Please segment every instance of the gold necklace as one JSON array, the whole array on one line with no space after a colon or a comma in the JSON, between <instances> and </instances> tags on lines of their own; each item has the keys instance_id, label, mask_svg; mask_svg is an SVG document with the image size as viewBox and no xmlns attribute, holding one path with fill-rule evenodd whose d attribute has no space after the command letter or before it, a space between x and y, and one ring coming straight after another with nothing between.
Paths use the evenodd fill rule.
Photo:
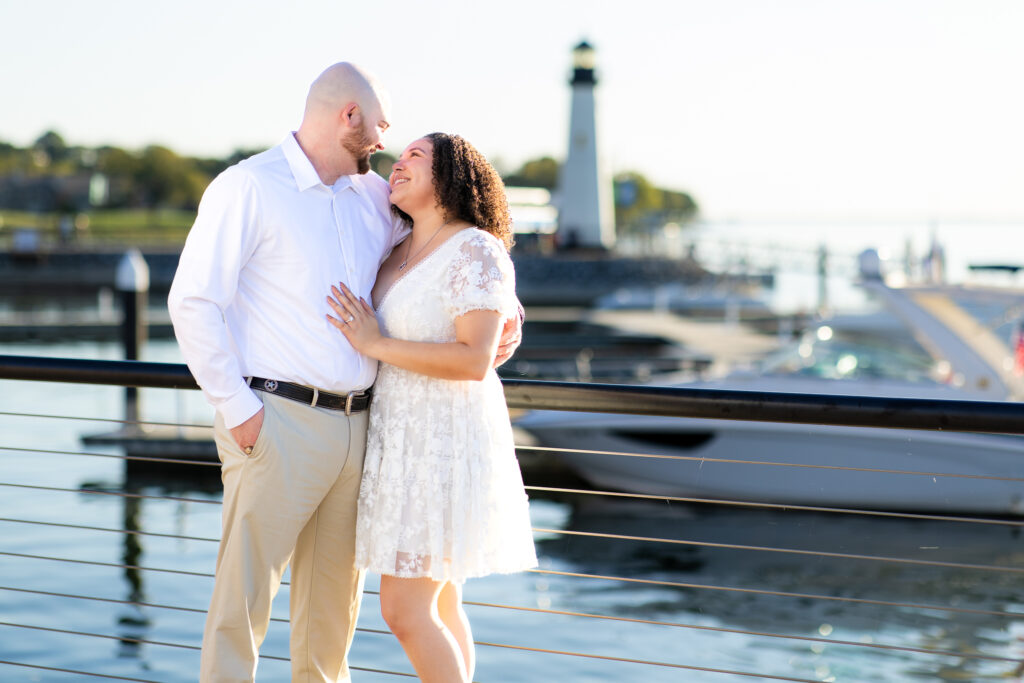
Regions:
<instances>
[{"instance_id":1,"label":"gold necklace","mask_svg":"<svg viewBox=\"0 0 1024 683\"><path fill-rule=\"evenodd\" d=\"M409 252L411 249L412 236L410 234L409 245L406 251L406 255L402 262L397 269L401 272L406 267L410 258L418 256L442 229L452 221L447 219L431 236L424 245L419 248L416 253L410 256Z\"/></svg>"}]
</instances>

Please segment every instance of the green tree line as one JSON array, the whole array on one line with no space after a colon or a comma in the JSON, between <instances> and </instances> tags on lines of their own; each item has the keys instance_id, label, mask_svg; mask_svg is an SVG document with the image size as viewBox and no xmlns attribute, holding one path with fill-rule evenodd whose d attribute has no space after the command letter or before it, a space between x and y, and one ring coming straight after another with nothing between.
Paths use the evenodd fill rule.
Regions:
<instances>
[{"instance_id":1,"label":"green tree line","mask_svg":"<svg viewBox=\"0 0 1024 683\"><path fill-rule=\"evenodd\" d=\"M58 132L47 131L25 149L0 140L0 182L12 183L15 179L25 186L40 178L63 179L103 175L106 191L101 205L107 208L161 208L194 210L210 180L226 167L259 150L240 150L223 159L183 156L164 146L151 144L140 150L133 150L107 145L96 147L69 145ZM47 209L59 211L84 207L54 206Z\"/></svg>"},{"instance_id":2,"label":"green tree line","mask_svg":"<svg viewBox=\"0 0 1024 683\"><path fill-rule=\"evenodd\" d=\"M175 209L194 211L209 181L227 167L261 150L257 149L237 150L225 158L207 158L180 155L165 146L151 145L135 150L112 146L89 147L70 145L56 131L46 131L28 147L22 148L0 140L0 187L15 178L23 182L43 178L91 177L99 173L104 178L103 208ZM638 172L619 173L614 179L616 222L620 230L638 230L655 228L668 222L685 222L696 216L698 205L689 193L659 188ZM515 172L503 174L507 185L544 188L555 192L561 166L557 160L546 156L524 162ZM381 151L372 157L374 170L386 177L396 157ZM20 208L1 204L10 202L17 194L0 192L0 208ZM52 206L49 211L79 210L80 206Z\"/></svg>"}]
</instances>

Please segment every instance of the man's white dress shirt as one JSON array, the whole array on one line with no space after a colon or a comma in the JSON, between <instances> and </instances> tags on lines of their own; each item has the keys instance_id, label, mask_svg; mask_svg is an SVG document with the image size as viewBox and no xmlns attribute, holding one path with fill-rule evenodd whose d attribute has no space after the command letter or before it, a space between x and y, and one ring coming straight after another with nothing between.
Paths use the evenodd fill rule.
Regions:
<instances>
[{"instance_id":1,"label":"man's white dress shirt","mask_svg":"<svg viewBox=\"0 0 1024 683\"><path fill-rule=\"evenodd\" d=\"M338 393L367 388L374 382L377 362L356 352L324 316L332 312L325 301L331 286L343 281L357 295L368 301L380 264L409 230L391 214L387 182L376 174L343 176L331 187L325 186L291 133L277 146L228 168L210 184L203 196L196 219L185 244L169 295L169 308L176 335L185 360L210 403L218 410L228 428L237 426L258 412L262 404L242 378L256 376L286 381Z\"/></svg>"}]
</instances>

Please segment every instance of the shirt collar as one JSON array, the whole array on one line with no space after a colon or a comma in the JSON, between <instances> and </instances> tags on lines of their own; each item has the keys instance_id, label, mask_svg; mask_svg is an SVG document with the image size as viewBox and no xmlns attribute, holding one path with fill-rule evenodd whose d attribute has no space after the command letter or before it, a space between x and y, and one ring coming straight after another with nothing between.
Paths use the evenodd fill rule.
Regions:
<instances>
[{"instance_id":1,"label":"shirt collar","mask_svg":"<svg viewBox=\"0 0 1024 683\"><path fill-rule=\"evenodd\" d=\"M299 145L295 137L295 133L293 132L287 135L280 145L295 180L297 187L300 192L319 185L326 187L319 176L309 159ZM340 176L329 189L336 194L350 187L355 193L360 193L360 186L352 176Z\"/></svg>"},{"instance_id":2,"label":"shirt collar","mask_svg":"<svg viewBox=\"0 0 1024 683\"><path fill-rule=\"evenodd\" d=\"M293 132L287 135L280 145L297 185L298 191L303 191L315 186L323 184L313 165L299 145L295 137L295 133Z\"/></svg>"},{"instance_id":3,"label":"shirt collar","mask_svg":"<svg viewBox=\"0 0 1024 683\"><path fill-rule=\"evenodd\" d=\"M360 187L353 176L340 176L334 184L332 189L335 193L339 193L345 189L350 188L358 194L360 193Z\"/></svg>"}]
</instances>

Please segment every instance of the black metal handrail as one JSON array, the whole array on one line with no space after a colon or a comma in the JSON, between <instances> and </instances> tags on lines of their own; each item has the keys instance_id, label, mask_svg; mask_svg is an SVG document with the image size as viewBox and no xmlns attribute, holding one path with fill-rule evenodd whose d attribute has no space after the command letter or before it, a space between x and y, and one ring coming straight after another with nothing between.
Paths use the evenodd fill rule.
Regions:
<instances>
[{"instance_id":1,"label":"black metal handrail","mask_svg":"<svg viewBox=\"0 0 1024 683\"><path fill-rule=\"evenodd\" d=\"M1024 404L1006 402L877 397L600 384L503 379L507 404L511 408L556 410L796 423L842 426L1024 434ZM0 379L31 380L197 390L198 386L185 364L132 361L93 360L0 355Z\"/></svg>"}]
</instances>

